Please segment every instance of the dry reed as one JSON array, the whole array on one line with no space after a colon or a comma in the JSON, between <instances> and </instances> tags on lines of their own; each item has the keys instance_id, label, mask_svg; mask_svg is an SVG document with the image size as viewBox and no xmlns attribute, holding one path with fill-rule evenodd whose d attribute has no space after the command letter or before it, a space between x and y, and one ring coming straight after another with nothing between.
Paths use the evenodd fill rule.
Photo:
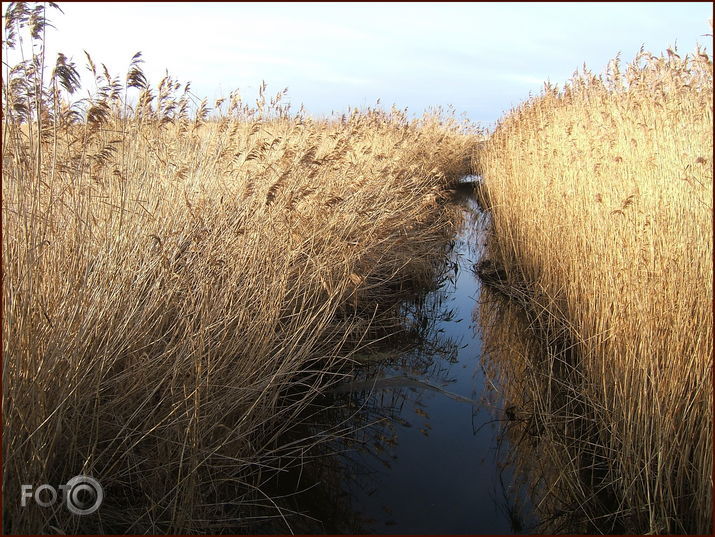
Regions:
<instances>
[{"instance_id":1,"label":"dry reed","mask_svg":"<svg viewBox=\"0 0 715 537\"><path fill-rule=\"evenodd\" d=\"M529 326L536 329L547 349L535 359L520 351L496 366L518 388L509 394L519 409L538 423L540 467L555 470L542 475L544 496L553 487L561 496L558 509L542 497L544 520L567 511L580 515L584 531L640 533L710 533L712 520L712 341L713 95L711 58L701 50L682 58L671 49L659 58L643 51L624 69L616 58L601 77L584 70L561 88L550 86L506 115L476 158L475 166L483 178L482 197L490 209L494 226L488 254L506 281L492 281L524 307Z\"/></svg>"},{"instance_id":2,"label":"dry reed","mask_svg":"<svg viewBox=\"0 0 715 537\"><path fill-rule=\"evenodd\" d=\"M126 78L115 77L87 54L88 71L96 84L89 97L78 99L80 75L71 60L60 54L53 68L46 67L42 49L36 45L30 59L7 69L3 81L3 527L9 533L72 532L208 532L250 530L251 518L274 508L273 516L284 516L277 502L264 494L261 484L287 460L298 460L309 452L314 438L282 445L285 433L298 423L306 405L332 382L357 348L366 346L376 325L394 326L398 300L432 279L450 224L440 200L444 186L466 172L473 140L456 121L434 114L412 122L401 111L353 111L340 119L313 120L282 105L281 94L269 99L264 86L255 107L245 104L236 93L210 107L206 101L196 103L188 87L167 76L153 89L144 78L141 54L134 56ZM20 507L20 484L59 484L76 474L91 474L104 486L106 499L97 516L73 517L63 508ZM7 9L6 45L43 43L46 4L14 3Z\"/></svg>"}]
</instances>

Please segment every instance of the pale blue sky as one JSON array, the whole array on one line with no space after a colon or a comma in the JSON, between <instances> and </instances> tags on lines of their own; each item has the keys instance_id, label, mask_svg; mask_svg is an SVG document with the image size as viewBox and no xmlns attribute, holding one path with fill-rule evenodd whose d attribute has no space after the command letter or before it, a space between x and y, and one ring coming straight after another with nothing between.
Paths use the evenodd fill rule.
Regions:
<instances>
[{"instance_id":1,"label":"pale blue sky","mask_svg":"<svg viewBox=\"0 0 715 537\"><path fill-rule=\"evenodd\" d=\"M65 13L51 16L57 29L49 34L49 51L60 50L84 66L83 48L88 50L97 62L105 62L112 73L124 73L131 55L141 49L146 60L145 71L155 83L166 69L181 81L191 80L194 93L213 99L238 87L249 98L263 79L268 83L270 94L288 86L290 100L296 109L303 102L308 111L319 116L350 107L372 105L379 98L386 107L393 103L417 113L429 105L452 105L473 120L488 124L541 87L544 80L561 83L584 63L599 73L619 50L625 59L631 59L642 44L657 54L677 41L680 52L691 52L697 41L712 51L709 20L714 4L706 3L452 3L307 3L303 4L199 3L156 4L152 3L60 3Z\"/></svg>"}]
</instances>

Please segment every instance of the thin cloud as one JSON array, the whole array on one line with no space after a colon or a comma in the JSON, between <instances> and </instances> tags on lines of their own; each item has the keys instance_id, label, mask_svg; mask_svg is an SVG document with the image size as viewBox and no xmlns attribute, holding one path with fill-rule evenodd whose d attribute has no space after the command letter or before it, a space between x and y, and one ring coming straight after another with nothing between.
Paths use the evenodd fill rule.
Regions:
<instances>
[{"instance_id":1,"label":"thin cloud","mask_svg":"<svg viewBox=\"0 0 715 537\"><path fill-rule=\"evenodd\" d=\"M273 90L288 86L291 101L305 104L310 113L319 114L375 102L376 97L417 113L426 107L452 105L476 121L491 122L547 80L562 84L584 61L593 71L601 71L615 54L622 50L624 60L633 57L642 43L657 54L677 40L681 53L693 51L696 39L709 44L701 35L710 32L711 3L631 3L535 3L517 4L481 3L326 3L202 3L62 4L66 15L52 14L51 19L57 30L49 32L48 59L61 50L82 66L86 63L82 50L88 50L96 62L105 62L112 73L122 74L135 51L143 50L147 75L156 83L166 69L181 81L191 80L194 93L211 98L225 89L250 88L265 80ZM92 22L100 18L112 20L112 24L98 26ZM132 28L132 38L127 38L126 28Z\"/></svg>"},{"instance_id":2,"label":"thin cloud","mask_svg":"<svg viewBox=\"0 0 715 537\"><path fill-rule=\"evenodd\" d=\"M515 73L505 73L498 75L499 79L530 85L539 85L544 83L545 79L540 77L523 74Z\"/></svg>"}]
</instances>

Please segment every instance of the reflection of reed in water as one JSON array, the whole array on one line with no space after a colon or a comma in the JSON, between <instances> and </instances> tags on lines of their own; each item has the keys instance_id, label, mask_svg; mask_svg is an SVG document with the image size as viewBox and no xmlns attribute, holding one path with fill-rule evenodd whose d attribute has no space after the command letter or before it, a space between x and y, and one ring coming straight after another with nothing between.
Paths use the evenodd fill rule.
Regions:
<instances>
[{"instance_id":1,"label":"reflection of reed in water","mask_svg":"<svg viewBox=\"0 0 715 537\"><path fill-rule=\"evenodd\" d=\"M350 434L337 440L332 447L342 455L332 458L332 472L340 479L340 491L347 502L352 502L356 491L362 491L357 496L371 496L375 491L377 474L390 469L395 457L395 449L399 441L399 430L403 427L413 427L426 436L431 431L430 417L422 401L428 391L417 385L399 383L383 384L379 389L370 387L382 379L417 377L435 386L445 387L451 383L445 365L456 361L458 344L444 335L438 327L441 320L453 314L445 305L445 293L439 289L405 306L405 316L410 335L396 351L391 359L379 361L357 369L351 382L357 389L347 394L336 394L339 400L346 401L342 409L345 423L350 424ZM373 532L377 521L355 515L360 524L352 532ZM389 515L391 506L383 505L382 510Z\"/></svg>"},{"instance_id":2,"label":"reflection of reed in water","mask_svg":"<svg viewBox=\"0 0 715 537\"><path fill-rule=\"evenodd\" d=\"M612 462L620 454L609 452L600 435L598 408L588 399L586 381L574 352L546 337L542 326L514 300L509 300L485 285L482 291L482 299L475 313L483 332L483 366L491 387L494 405L502 408L504 434L509 442L509 450L503 454L503 464L513 468L521 481L529 488L536 515L539 519L538 531L545 533L623 533L629 518L639 514L627 512L619 507Z\"/></svg>"},{"instance_id":3,"label":"reflection of reed in water","mask_svg":"<svg viewBox=\"0 0 715 537\"><path fill-rule=\"evenodd\" d=\"M343 384L351 389L334 389L317 399L290 434L301 440L311 437L315 439L310 448L285 456L284 465L273 469L263 488L276 503L260 513L270 521L254 531L261 533L369 533L374 521L360 514L354 504L354 497L374 493L375 474L390 468L399 439L399 427L413 426L423 434L430 435L430 417L421 402L426 390L417 383L383 382L387 380L414 377L441 389L450 385L446 364L456 362L459 346L441 331L438 324L454 315L448 306L445 282L456 277L455 247L453 243L444 245L440 266L436 266L433 288L402 303L397 311L382 313L381 327L392 326L381 338L372 337L354 353L355 365L352 370L340 372L346 379ZM392 322L385 322L385 315L394 315ZM409 417L404 414L407 408L414 410ZM460 225L455 210L454 225ZM389 513L390 507L385 505L382 510ZM284 438L282 444L291 444Z\"/></svg>"}]
</instances>

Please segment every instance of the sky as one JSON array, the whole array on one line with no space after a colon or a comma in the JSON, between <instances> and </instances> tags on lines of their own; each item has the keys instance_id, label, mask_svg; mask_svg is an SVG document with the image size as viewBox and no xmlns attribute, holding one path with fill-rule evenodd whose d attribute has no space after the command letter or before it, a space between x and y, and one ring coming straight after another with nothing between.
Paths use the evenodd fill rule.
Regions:
<instances>
[{"instance_id":1,"label":"sky","mask_svg":"<svg viewBox=\"0 0 715 537\"><path fill-rule=\"evenodd\" d=\"M255 98L256 88L265 80L270 95L288 87L288 99L296 110L302 103L308 112L316 116L374 105L379 98L384 108L393 104L417 114L431 106L452 106L460 115L487 127L511 108L541 89L544 81L561 84L584 64L599 74L619 51L624 60L631 60L641 46L656 54L677 43L679 52L693 52L696 41L712 52L711 25L713 3L238 3L60 3L65 14L49 14L56 29L49 32L47 48L52 58L59 50L83 67L86 63L82 50L89 51L96 63L104 62L112 74L125 73L133 53L143 51L144 71L155 84L167 70L177 80L191 82L193 92L212 101L237 88L246 99Z\"/></svg>"}]
</instances>

